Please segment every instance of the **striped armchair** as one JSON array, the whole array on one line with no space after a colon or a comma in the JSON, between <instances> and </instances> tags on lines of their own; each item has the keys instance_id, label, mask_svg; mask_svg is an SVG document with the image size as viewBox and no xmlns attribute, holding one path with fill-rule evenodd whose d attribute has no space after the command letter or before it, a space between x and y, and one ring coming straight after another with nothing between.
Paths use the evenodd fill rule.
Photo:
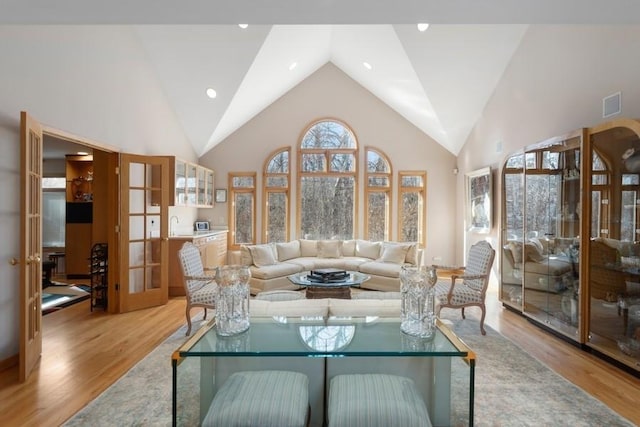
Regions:
<instances>
[{"instance_id":1,"label":"striped armchair","mask_svg":"<svg viewBox=\"0 0 640 427\"><path fill-rule=\"evenodd\" d=\"M478 306L482 311L480 323L480 327L482 335L486 334L484 327L484 322L486 314L485 300L486 292L489 281L491 269L495 256L495 251L487 241L480 241L472 246L469 251L466 265L462 275L453 274L449 280L440 280L435 284L436 301L438 305L437 312L438 316L442 308L462 309L462 318L465 319L465 308L471 306Z\"/></svg>"}]
</instances>

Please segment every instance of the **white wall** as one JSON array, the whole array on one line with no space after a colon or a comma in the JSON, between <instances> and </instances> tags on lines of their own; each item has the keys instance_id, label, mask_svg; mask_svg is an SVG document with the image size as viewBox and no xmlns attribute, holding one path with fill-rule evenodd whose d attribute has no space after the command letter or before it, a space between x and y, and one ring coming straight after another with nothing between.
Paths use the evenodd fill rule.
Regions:
<instances>
[{"instance_id":1,"label":"white wall","mask_svg":"<svg viewBox=\"0 0 640 427\"><path fill-rule=\"evenodd\" d=\"M622 113L612 118L625 117L640 118L640 26L530 26L518 49L466 144L459 154L458 162L461 172L457 187L459 194L463 194L463 174L484 166L494 166L494 212L496 218L492 232L488 237L492 242L499 243L498 229L501 198L500 168L508 155L529 145L585 127L591 127L609 119L602 119L602 98L617 92L622 91ZM463 230L463 215L457 215L458 240L468 244L488 236L464 234ZM501 152L496 149L499 144L503 145Z\"/></svg>"},{"instance_id":2,"label":"white wall","mask_svg":"<svg viewBox=\"0 0 640 427\"><path fill-rule=\"evenodd\" d=\"M362 182L364 147L369 146L381 149L390 159L393 169L394 189L397 189L397 172L402 170L427 171L427 244L425 252L425 261L431 263L434 256L442 257L443 261L452 263L454 259L454 223L452 215L456 208L454 169L456 161L454 156L329 62L199 159L200 163L215 170L216 187L226 188L228 172L256 171L258 175L258 189L262 189L262 173L264 161L274 150L287 146L292 147L292 164L297 163L296 148L305 130L314 120L330 117L342 120L352 128L358 140L361 158L360 182ZM228 202L200 214L218 225L220 217L227 217ZM394 190L392 239L397 239L397 191ZM295 211L291 211L291 239L296 239ZM295 174L292 178L292 209L296 206ZM257 217L261 219L262 197L258 190L257 207ZM358 224L359 237L363 235L364 222L361 214ZM262 224L257 223L257 236L259 242L262 235ZM361 213L363 209L364 192L359 195Z\"/></svg>"},{"instance_id":3,"label":"white wall","mask_svg":"<svg viewBox=\"0 0 640 427\"><path fill-rule=\"evenodd\" d=\"M19 257L19 139L19 123L20 111L26 111L45 125L132 153L141 154L172 154L194 161L196 156L167 102L153 70L145 63L145 55L131 30L125 27L105 26L0 26L0 150L0 193L3 199L0 205L0 234L4 243L0 247L0 361L18 353L19 308L19 270L7 262L13 257Z\"/></svg>"}]
</instances>

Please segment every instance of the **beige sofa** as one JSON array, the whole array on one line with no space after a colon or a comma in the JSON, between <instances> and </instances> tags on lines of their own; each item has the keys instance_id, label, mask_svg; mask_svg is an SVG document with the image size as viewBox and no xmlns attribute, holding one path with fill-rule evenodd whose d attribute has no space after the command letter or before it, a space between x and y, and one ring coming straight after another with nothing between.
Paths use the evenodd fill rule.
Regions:
<instances>
[{"instance_id":1,"label":"beige sofa","mask_svg":"<svg viewBox=\"0 0 640 427\"><path fill-rule=\"evenodd\" d=\"M250 266L251 273L250 288L253 295L260 292L281 289L295 290L300 288L289 281L288 276L305 271L322 268L337 268L349 271L357 271L369 275L370 279L362 284L361 288L383 291L399 291L399 276L402 265L421 265L422 251L416 243L384 242L374 242L362 240L316 240L300 239L284 243L253 245L242 245L240 251L230 253L230 263Z\"/></svg>"}]
</instances>

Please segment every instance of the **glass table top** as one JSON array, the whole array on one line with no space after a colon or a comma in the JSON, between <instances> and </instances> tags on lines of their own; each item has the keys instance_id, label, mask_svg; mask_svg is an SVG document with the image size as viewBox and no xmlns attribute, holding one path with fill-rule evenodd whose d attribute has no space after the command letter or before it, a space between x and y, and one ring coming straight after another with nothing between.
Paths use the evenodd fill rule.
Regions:
<instances>
[{"instance_id":1,"label":"glass table top","mask_svg":"<svg viewBox=\"0 0 640 427\"><path fill-rule=\"evenodd\" d=\"M396 318L368 317L308 317L302 318L282 317L252 318L249 330L237 336L227 337L217 336L213 320L189 340L173 356L178 358L216 356L221 357L247 356L252 357L286 356L319 357L376 356L420 356L443 357L462 357L468 360L475 359L474 353L444 325L439 324L434 338L429 340L408 335L400 332L400 320Z\"/></svg>"},{"instance_id":2,"label":"glass table top","mask_svg":"<svg viewBox=\"0 0 640 427\"><path fill-rule=\"evenodd\" d=\"M350 271L346 273L349 275L342 281L325 283L316 281L309 280L307 277L310 273L310 271L306 271L304 272L298 273L288 276L288 278L293 284L301 286L331 287L357 286L370 279L370 276L363 273Z\"/></svg>"}]
</instances>

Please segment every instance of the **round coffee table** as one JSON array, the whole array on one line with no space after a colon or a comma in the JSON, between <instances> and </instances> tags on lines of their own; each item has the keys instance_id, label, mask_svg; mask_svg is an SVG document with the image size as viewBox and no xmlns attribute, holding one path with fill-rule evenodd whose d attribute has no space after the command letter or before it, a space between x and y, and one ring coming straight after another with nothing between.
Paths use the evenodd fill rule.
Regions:
<instances>
[{"instance_id":1,"label":"round coffee table","mask_svg":"<svg viewBox=\"0 0 640 427\"><path fill-rule=\"evenodd\" d=\"M370 276L359 272L348 271L344 280L337 281L333 281L329 283L319 282L310 280L306 277L311 273L307 271L288 276L288 279L294 284L301 287L306 287L306 299L329 298L351 299L351 287L356 287L369 280Z\"/></svg>"}]
</instances>

